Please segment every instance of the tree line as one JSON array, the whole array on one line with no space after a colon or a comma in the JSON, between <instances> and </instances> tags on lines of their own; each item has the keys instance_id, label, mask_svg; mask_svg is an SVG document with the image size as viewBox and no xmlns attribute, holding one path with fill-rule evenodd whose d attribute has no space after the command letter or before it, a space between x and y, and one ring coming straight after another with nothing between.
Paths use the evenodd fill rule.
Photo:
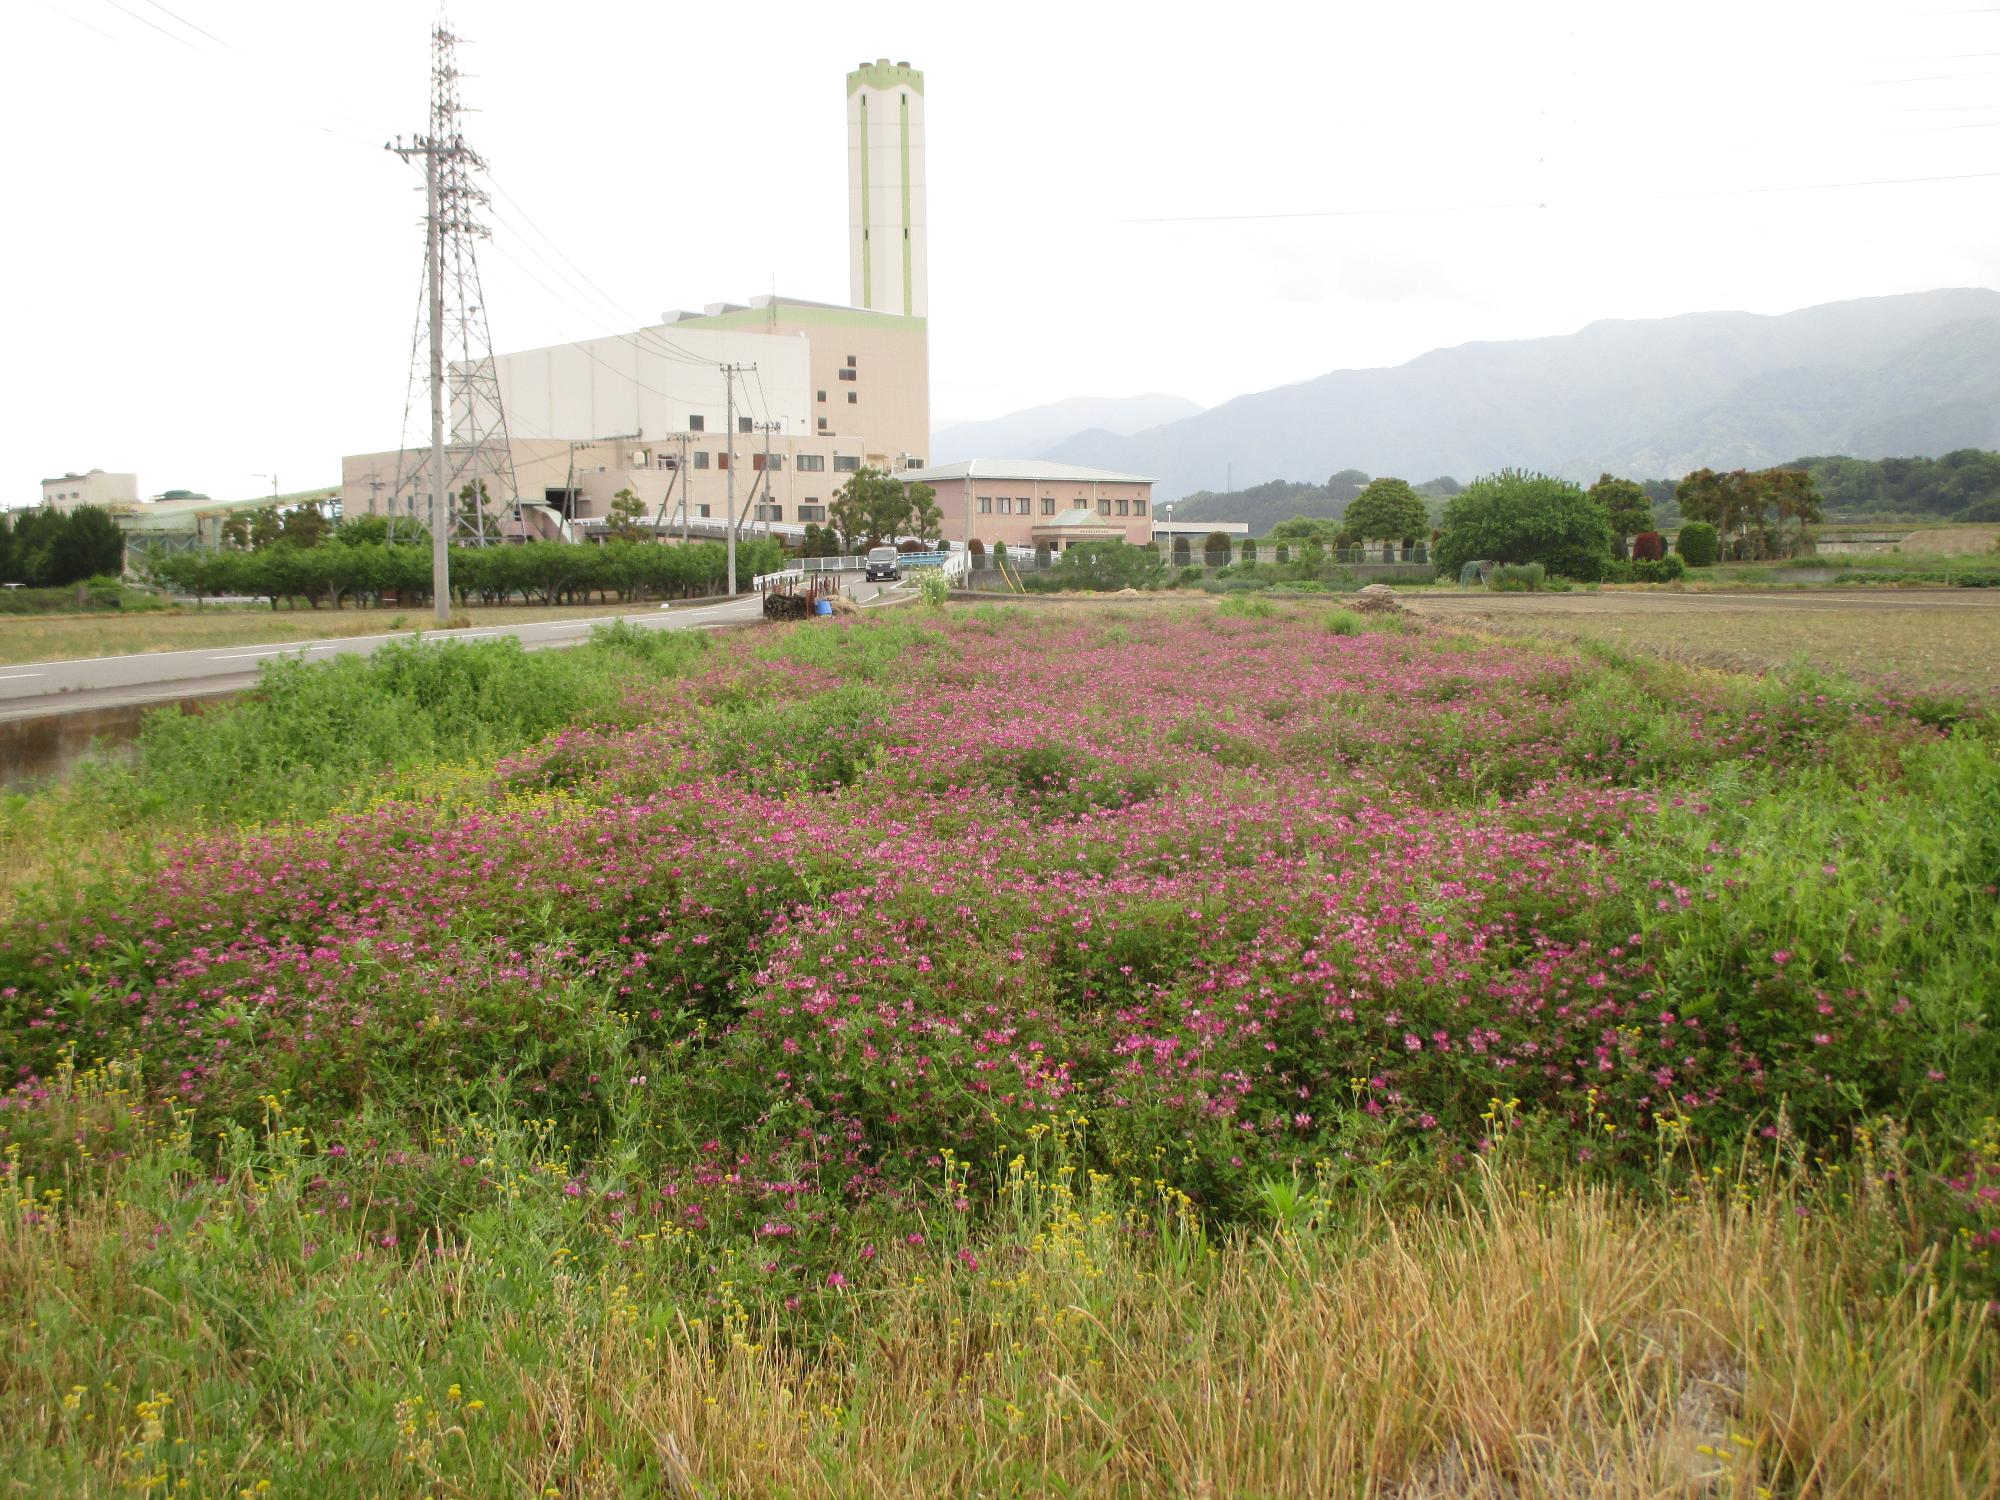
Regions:
<instances>
[{"instance_id":1,"label":"tree line","mask_svg":"<svg viewBox=\"0 0 2000 1500\"><path fill-rule=\"evenodd\" d=\"M432 596L432 555L428 539L393 542L369 539L381 524L379 518L364 518L332 530L327 540L309 547L279 540L259 549L179 552L146 559L146 569L158 583L196 598L262 597L315 608L428 602ZM725 590L728 558L722 543L607 542L596 546L537 540L530 543L448 549L453 600L463 604L563 604L609 599L621 601L699 597ZM768 537L741 538L737 550L737 585L784 567L784 550Z\"/></svg>"},{"instance_id":2,"label":"tree line","mask_svg":"<svg viewBox=\"0 0 2000 1500\"><path fill-rule=\"evenodd\" d=\"M62 587L101 577L116 579L123 570L125 539L115 520L103 508L84 505L66 513L47 507L0 514L0 584L17 584L33 587Z\"/></svg>"},{"instance_id":3,"label":"tree line","mask_svg":"<svg viewBox=\"0 0 2000 1500\"><path fill-rule=\"evenodd\" d=\"M1938 457L1861 459L1842 456L1805 457L1786 467L1806 470L1829 510L1843 516L1895 515L1950 518L1970 522L2000 522L2000 452L1964 448Z\"/></svg>"}]
</instances>

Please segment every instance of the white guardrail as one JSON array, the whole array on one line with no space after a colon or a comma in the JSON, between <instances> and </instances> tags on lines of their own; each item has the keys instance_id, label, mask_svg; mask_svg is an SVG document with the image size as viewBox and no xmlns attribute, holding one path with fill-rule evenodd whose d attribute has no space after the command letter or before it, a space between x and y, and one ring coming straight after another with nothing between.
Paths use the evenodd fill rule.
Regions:
<instances>
[{"instance_id":1,"label":"white guardrail","mask_svg":"<svg viewBox=\"0 0 2000 1500\"><path fill-rule=\"evenodd\" d=\"M865 557L823 557L801 559L797 564L776 572L753 576L751 588L761 590L772 584L805 582L807 576L865 570ZM898 556L899 566L905 570L937 568L950 580L963 582L970 572L971 556L961 549L947 552L905 553Z\"/></svg>"}]
</instances>

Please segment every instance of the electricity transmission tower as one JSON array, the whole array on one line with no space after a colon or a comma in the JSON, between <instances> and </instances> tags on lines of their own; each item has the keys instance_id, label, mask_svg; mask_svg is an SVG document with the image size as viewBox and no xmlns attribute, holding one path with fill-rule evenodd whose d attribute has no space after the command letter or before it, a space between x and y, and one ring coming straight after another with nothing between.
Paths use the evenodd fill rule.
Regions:
<instances>
[{"instance_id":1,"label":"electricity transmission tower","mask_svg":"<svg viewBox=\"0 0 2000 1500\"><path fill-rule=\"evenodd\" d=\"M407 160L423 159L427 199L425 277L413 337L412 366L389 520L393 531L396 505L403 504L413 519L427 500L433 540L440 617L448 610L444 549L450 544L481 545L500 540L498 516L512 510L518 495L476 255L476 243L491 232L476 216L490 199L473 177L486 163L464 140L455 49L458 39L441 17L432 32L432 83L429 130L405 146L400 136L387 149ZM411 416L422 386L428 386L430 417L429 445L411 450Z\"/></svg>"}]
</instances>

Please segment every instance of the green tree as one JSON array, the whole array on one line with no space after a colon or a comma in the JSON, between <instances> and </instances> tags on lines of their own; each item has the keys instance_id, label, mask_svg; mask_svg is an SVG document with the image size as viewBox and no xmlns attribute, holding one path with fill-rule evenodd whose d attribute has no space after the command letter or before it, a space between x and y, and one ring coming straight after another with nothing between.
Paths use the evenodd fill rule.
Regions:
<instances>
[{"instance_id":1,"label":"green tree","mask_svg":"<svg viewBox=\"0 0 2000 1500\"><path fill-rule=\"evenodd\" d=\"M335 539L350 545L387 543L389 537L389 523L385 516L373 514L361 514L344 518L335 529ZM404 530L399 540L409 541L413 538Z\"/></svg>"},{"instance_id":2,"label":"green tree","mask_svg":"<svg viewBox=\"0 0 2000 1500\"><path fill-rule=\"evenodd\" d=\"M253 512L248 529L248 540L253 549L261 551L277 545L283 536L283 520L276 506L266 505L258 508Z\"/></svg>"},{"instance_id":3,"label":"green tree","mask_svg":"<svg viewBox=\"0 0 2000 1500\"><path fill-rule=\"evenodd\" d=\"M308 549L320 546L332 533L333 527L317 504L302 504L284 512L280 525L280 540L298 547Z\"/></svg>"},{"instance_id":4,"label":"green tree","mask_svg":"<svg viewBox=\"0 0 2000 1500\"><path fill-rule=\"evenodd\" d=\"M643 539L650 533L642 523L645 517L645 506L630 486L619 489L612 498L607 519L609 536L616 541L635 542Z\"/></svg>"},{"instance_id":5,"label":"green tree","mask_svg":"<svg viewBox=\"0 0 2000 1500\"><path fill-rule=\"evenodd\" d=\"M1652 505L1644 489L1636 482L1603 473L1589 491L1589 496L1603 507L1610 522L1614 555L1623 556L1626 538L1650 529L1653 524Z\"/></svg>"},{"instance_id":6,"label":"green tree","mask_svg":"<svg viewBox=\"0 0 2000 1500\"><path fill-rule=\"evenodd\" d=\"M1697 520L1685 522L1680 529L1676 541L1676 550L1690 567L1706 567L1714 564L1719 554L1717 534L1714 526L1707 522Z\"/></svg>"},{"instance_id":7,"label":"green tree","mask_svg":"<svg viewBox=\"0 0 2000 1500\"><path fill-rule=\"evenodd\" d=\"M1114 591L1128 587L1142 589L1155 587L1165 569L1158 553L1151 547L1135 545L1119 540L1081 542L1065 550L1052 567L1030 575L1030 586L1038 589Z\"/></svg>"},{"instance_id":8,"label":"green tree","mask_svg":"<svg viewBox=\"0 0 2000 1500\"><path fill-rule=\"evenodd\" d=\"M829 507L829 521L850 552L908 535L934 541L943 523L935 499L935 490L927 484L908 485L885 471L862 467L836 493Z\"/></svg>"},{"instance_id":9,"label":"green tree","mask_svg":"<svg viewBox=\"0 0 2000 1500\"><path fill-rule=\"evenodd\" d=\"M1822 519L1823 504L1808 470L1793 468L1719 473L1705 467L1686 476L1675 490L1682 517L1712 524L1721 538L1728 539L1732 553L1762 559L1802 549L1809 524ZM1788 523L1793 529L1789 541L1785 535Z\"/></svg>"},{"instance_id":10,"label":"green tree","mask_svg":"<svg viewBox=\"0 0 2000 1500\"><path fill-rule=\"evenodd\" d=\"M1447 503L1443 518L1443 533L1432 553L1441 573L1455 579L1466 561L1485 560L1519 564L1541 562L1549 572L1585 581L1598 579L1610 557L1610 523L1602 508L1577 485L1537 473L1509 469L1477 479Z\"/></svg>"},{"instance_id":11,"label":"green tree","mask_svg":"<svg viewBox=\"0 0 2000 1500\"><path fill-rule=\"evenodd\" d=\"M45 582L52 586L61 586L100 576L116 576L122 572L124 556L124 534L109 513L97 506L81 505L64 517L61 529L51 537L48 548Z\"/></svg>"},{"instance_id":12,"label":"green tree","mask_svg":"<svg viewBox=\"0 0 2000 1500\"><path fill-rule=\"evenodd\" d=\"M936 492L933 486L921 482L904 486L908 493L908 532L934 549L942 539L943 517L936 500Z\"/></svg>"},{"instance_id":13,"label":"green tree","mask_svg":"<svg viewBox=\"0 0 2000 1500\"><path fill-rule=\"evenodd\" d=\"M1308 541L1316 539L1327 543L1338 535L1342 522L1328 517L1295 516L1278 523L1269 530L1268 537L1275 541Z\"/></svg>"},{"instance_id":14,"label":"green tree","mask_svg":"<svg viewBox=\"0 0 2000 1500\"><path fill-rule=\"evenodd\" d=\"M1371 540L1410 541L1426 534L1429 527L1428 513L1421 499L1406 481L1392 477L1378 477L1370 482L1348 506L1342 520L1342 530L1362 542Z\"/></svg>"},{"instance_id":15,"label":"green tree","mask_svg":"<svg viewBox=\"0 0 2000 1500\"><path fill-rule=\"evenodd\" d=\"M1326 484L1326 494L1336 507L1343 507L1359 496L1370 481L1370 477L1366 472L1356 469L1345 469L1332 474Z\"/></svg>"}]
</instances>

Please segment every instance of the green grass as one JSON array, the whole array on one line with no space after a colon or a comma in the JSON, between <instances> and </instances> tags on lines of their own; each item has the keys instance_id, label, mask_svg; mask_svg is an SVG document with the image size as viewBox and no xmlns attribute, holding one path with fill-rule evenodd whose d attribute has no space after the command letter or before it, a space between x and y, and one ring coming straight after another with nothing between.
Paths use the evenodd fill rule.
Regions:
<instances>
[{"instance_id":1,"label":"green grass","mask_svg":"<svg viewBox=\"0 0 2000 1500\"><path fill-rule=\"evenodd\" d=\"M1563 651L1253 595L1181 607L965 607L715 639L617 628L568 653L460 643L272 671L254 699L149 724L134 760L0 807L21 832L15 907L0 919L0 996L13 1088L0 1095L0 1442L10 1486L34 1494L422 1496L1457 1495L1978 1496L2000 1491L2000 1348L1992 1334L2000 1219L1977 1189L1998 1182L2000 726L1975 700L1892 699L1831 672L1724 679L1601 642ZM1224 1119L1192 1079L1225 1022L1305 985L1335 1011L1269 1012L1239 1082L1274 1103ZM1570 984L1458 1044L1460 1006L1513 995L1566 950L1585 956ZM1541 1067L1486 1072L1485 1052L1560 1012L1571 1037ZM1380 1055L1322 1079L1319 1059L1360 1043L1339 1005L1394 1011ZM1445 1125L1383 1115L1392 1088L1433 1102ZM100 867L72 868L76 846L116 838ZM1644 990L1638 1010L1599 1010L1620 985Z\"/></svg>"}]
</instances>

